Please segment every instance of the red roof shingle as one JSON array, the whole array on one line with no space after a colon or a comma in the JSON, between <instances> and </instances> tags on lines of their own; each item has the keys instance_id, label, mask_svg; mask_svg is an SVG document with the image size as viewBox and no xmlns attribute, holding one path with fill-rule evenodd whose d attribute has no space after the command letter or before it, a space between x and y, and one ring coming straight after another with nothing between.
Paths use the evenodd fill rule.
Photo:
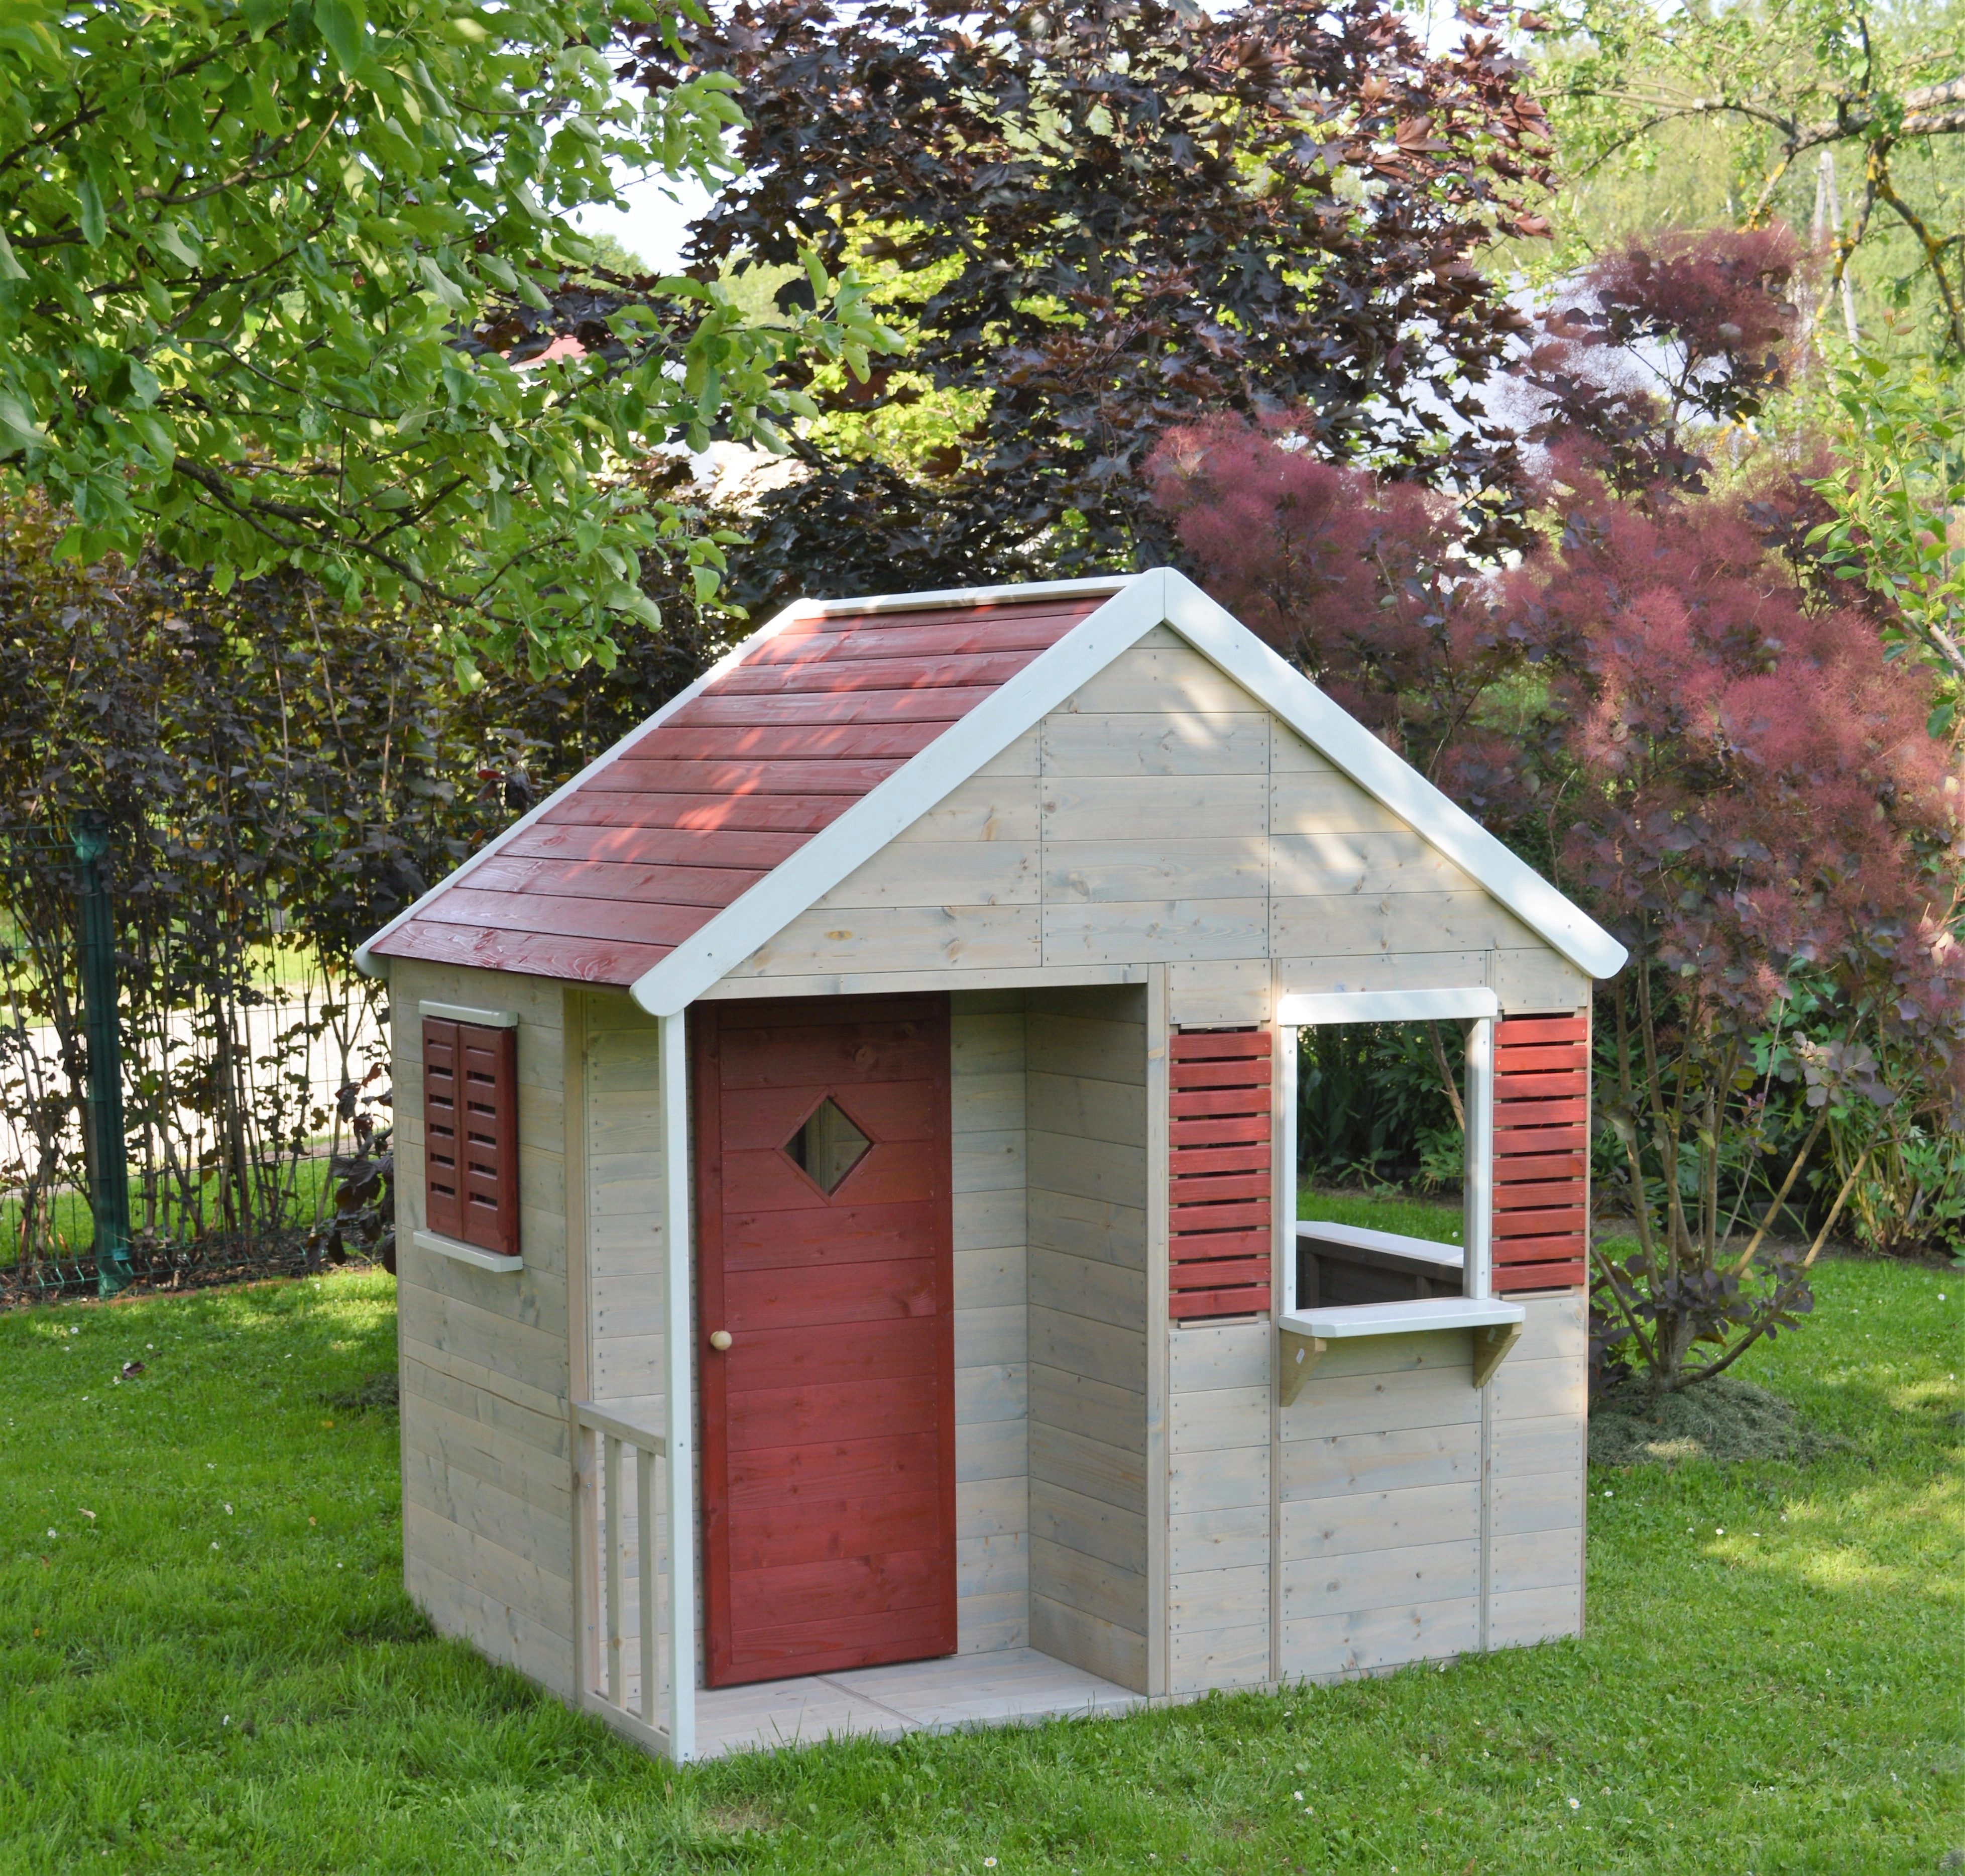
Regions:
<instances>
[{"instance_id":1,"label":"red roof shingle","mask_svg":"<svg viewBox=\"0 0 1965 1876\"><path fill-rule=\"evenodd\" d=\"M535 819L500 839L368 948L375 954L626 986L1105 603L1108 594L1080 593L1047 598L802 616L751 649L693 697L593 765Z\"/></svg>"}]
</instances>

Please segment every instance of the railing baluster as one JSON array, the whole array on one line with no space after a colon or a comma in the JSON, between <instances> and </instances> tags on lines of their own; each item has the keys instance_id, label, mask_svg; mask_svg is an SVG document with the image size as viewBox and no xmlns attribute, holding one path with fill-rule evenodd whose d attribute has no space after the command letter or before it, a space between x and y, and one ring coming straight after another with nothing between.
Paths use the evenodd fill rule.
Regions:
<instances>
[{"instance_id":1,"label":"railing baluster","mask_svg":"<svg viewBox=\"0 0 1965 1876\"><path fill-rule=\"evenodd\" d=\"M668 1572L662 1570L659 1529L667 1500L667 1478L657 1476L656 1462L668 1464L666 1437L609 1413L598 1404L580 1402L575 1408L580 1487L576 1507L575 1553L593 1588L581 1591L589 1607L605 1597L604 1622L590 1614L584 1618L584 1701L604 1713L612 1712L643 1744L675 1755L673 1728L664 1723L669 1691L661 1675L662 1644L666 1634L672 1681L677 1649L672 1628L678 1605ZM622 1656L626 1639L624 1587L629 1514L622 1491L622 1444L634 1452L634 1519L637 1543L640 1694L633 1709L627 1703ZM603 1633L606 1657L604 1690L598 1685ZM598 1439L599 1478L593 1471Z\"/></svg>"},{"instance_id":2,"label":"railing baluster","mask_svg":"<svg viewBox=\"0 0 1965 1876\"><path fill-rule=\"evenodd\" d=\"M617 1708L623 1704L621 1655L622 1643L622 1517L620 1439L610 1432L604 1436L603 1491L605 1525L604 1550L606 1575L607 1698Z\"/></svg>"},{"instance_id":3,"label":"railing baluster","mask_svg":"<svg viewBox=\"0 0 1965 1876\"><path fill-rule=\"evenodd\" d=\"M656 1578L657 1557L654 1492L653 1482L654 1456L645 1444L638 1443L635 1448L638 1556L641 1685L638 1714L648 1725L659 1726L661 1707L656 1693L658 1652Z\"/></svg>"}]
</instances>

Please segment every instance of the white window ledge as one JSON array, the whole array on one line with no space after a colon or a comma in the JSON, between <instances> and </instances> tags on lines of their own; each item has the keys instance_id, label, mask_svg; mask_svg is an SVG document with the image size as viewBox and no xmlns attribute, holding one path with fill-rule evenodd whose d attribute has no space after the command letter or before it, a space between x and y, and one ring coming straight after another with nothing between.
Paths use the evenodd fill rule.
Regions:
<instances>
[{"instance_id":1,"label":"white window ledge","mask_svg":"<svg viewBox=\"0 0 1965 1876\"><path fill-rule=\"evenodd\" d=\"M1284 1407L1294 1404L1332 1341L1453 1330L1471 1331L1471 1385L1483 1388L1523 1335L1526 1313L1524 1305L1498 1300L1449 1297L1286 1311L1280 1316L1279 1398Z\"/></svg>"},{"instance_id":2,"label":"white window ledge","mask_svg":"<svg viewBox=\"0 0 1965 1876\"><path fill-rule=\"evenodd\" d=\"M523 1256L508 1256L486 1250L446 1236L418 1228L411 1233L411 1241L416 1248L491 1272L503 1273L519 1271L523 1268Z\"/></svg>"},{"instance_id":3,"label":"white window ledge","mask_svg":"<svg viewBox=\"0 0 1965 1876\"><path fill-rule=\"evenodd\" d=\"M1525 1305L1503 1300L1448 1297L1313 1308L1283 1314L1278 1324L1284 1334L1331 1340L1520 1325L1526 1321Z\"/></svg>"},{"instance_id":4,"label":"white window ledge","mask_svg":"<svg viewBox=\"0 0 1965 1876\"><path fill-rule=\"evenodd\" d=\"M516 1012L487 1009L426 999L420 1002L420 1013L425 1018L455 1021L478 1027L498 1028L517 1028L519 1018Z\"/></svg>"}]
</instances>

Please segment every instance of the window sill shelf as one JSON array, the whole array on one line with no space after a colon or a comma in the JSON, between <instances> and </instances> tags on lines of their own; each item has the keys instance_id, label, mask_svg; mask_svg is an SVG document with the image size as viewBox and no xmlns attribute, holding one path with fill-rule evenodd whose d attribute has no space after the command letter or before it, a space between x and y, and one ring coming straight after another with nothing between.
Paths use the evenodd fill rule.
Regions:
<instances>
[{"instance_id":1,"label":"window sill shelf","mask_svg":"<svg viewBox=\"0 0 1965 1876\"><path fill-rule=\"evenodd\" d=\"M442 1256L483 1269L501 1274L517 1272L523 1269L523 1256L503 1256L420 1228L411 1233L411 1241L416 1248Z\"/></svg>"},{"instance_id":2,"label":"window sill shelf","mask_svg":"<svg viewBox=\"0 0 1965 1876\"><path fill-rule=\"evenodd\" d=\"M1282 1405L1293 1405L1331 1341L1452 1330L1471 1331L1471 1385L1484 1388L1523 1334L1527 1313L1524 1305L1498 1300L1446 1297L1312 1309L1283 1313L1278 1321L1281 1336L1279 1393Z\"/></svg>"},{"instance_id":3,"label":"window sill shelf","mask_svg":"<svg viewBox=\"0 0 1965 1876\"><path fill-rule=\"evenodd\" d=\"M1278 1324L1284 1333L1330 1340L1519 1325L1526 1321L1525 1305L1498 1299L1475 1300L1459 1296L1329 1307L1284 1313Z\"/></svg>"}]
</instances>

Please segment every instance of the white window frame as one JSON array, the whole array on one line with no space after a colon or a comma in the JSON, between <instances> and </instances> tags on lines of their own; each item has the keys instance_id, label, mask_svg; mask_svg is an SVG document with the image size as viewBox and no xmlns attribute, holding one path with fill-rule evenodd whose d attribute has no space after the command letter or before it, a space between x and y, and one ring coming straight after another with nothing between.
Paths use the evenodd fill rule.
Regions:
<instances>
[{"instance_id":1,"label":"white window frame","mask_svg":"<svg viewBox=\"0 0 1965 1876\"><path fill-rule=\"evenodd\" d=\"M1279 1314L1294 1316L1297 1311L1298 1067L1301 1028L1350 1023L1451 1020L1467 1023L1466 1067L1463 1096L1465 1118L1463 1235L1463 1296L1471 1301L1491 1300L1493 1156L1494 1028L1500 1012L1497 994L1485 986L1397 991L1283 993L1278 999L1275 1018L1281 1037L1278 1132L1285 1202L1282 1206L1283 1279Z\"/></svg>"}]
</instances>

